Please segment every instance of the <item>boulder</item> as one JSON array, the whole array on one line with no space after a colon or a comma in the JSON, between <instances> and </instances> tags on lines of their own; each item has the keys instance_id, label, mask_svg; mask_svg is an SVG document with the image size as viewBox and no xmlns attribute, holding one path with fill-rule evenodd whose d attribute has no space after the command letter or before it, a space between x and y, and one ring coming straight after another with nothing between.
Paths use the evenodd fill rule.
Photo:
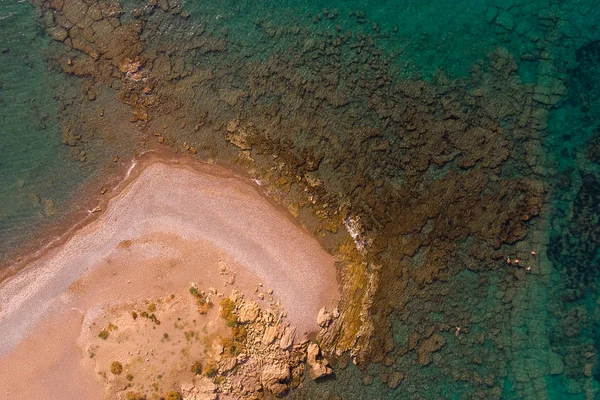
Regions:
<instances>
[{"instance_id":1,"label":"boulder","mask_svg":"<svg viewBox=\"0 0 600 400\"><path fill-rule=\"evenodd\" d=\"M319 326L324 327L328 327L332 320L332 315L327 311L325 307L324 307L320 309L320 310L317 317L317 322Z\"/></svg>"},{"instance_id":2,"label":"boulder","mask_svg":"<svg viewBox=\"0 0 600 400\"><path fill-rule=\"evenodd\" d=\"M309 343L307 350L307 362L311 369L310 374L312 379L315 380L321 377L329 375L332 373L332 369L329 365L328 361L322 356L320 349L318 345L314 343Z\"/></svg>"},{"instance_id":3,"label":"boulder","mask_svg":"<svg viewBox=\"0 0 600 400\"><path fill-rule=\"evenodd\" d=\"M277 364L275 365L268 365L263 368L261 375L261 383L264 389L276 396L283 396L289 389L289 385L291 378L290 367L286 364Z\"/></svg>"},{"instance_id":4,"label":"boulder","mask_svg":"<svg viewBox=\"0 0 600 400\"><path fill-rule=\"evenodd\" d=\"M277 327L275 326L267 326L264 332L262 340L262 344L265 345L270 345L275 339L277 335Z\"/></svg>"},{"instance_id":5,"label":"boulder","mask_svg":"<svg viewBox=\"0 0 600 400\"><path fill-rule=\"evenodd\" d=\"M284 331L280 340L279 347L284 350L289 348L292 344L295 336L296 328L294 327L286 327Z\"/></svg>"},{"instance_id":6,"label":"boulder","mask_svg":"<svg viewBox=\"0 0 600 400\"><path fill-rule=\"evenodd\" d=\"M243 304L240 308L238 317L239 321L243 323L250 322L254 321L259 316L260 310L258 306L255 302L251 301Z\"/></svg>"}]
</instances>

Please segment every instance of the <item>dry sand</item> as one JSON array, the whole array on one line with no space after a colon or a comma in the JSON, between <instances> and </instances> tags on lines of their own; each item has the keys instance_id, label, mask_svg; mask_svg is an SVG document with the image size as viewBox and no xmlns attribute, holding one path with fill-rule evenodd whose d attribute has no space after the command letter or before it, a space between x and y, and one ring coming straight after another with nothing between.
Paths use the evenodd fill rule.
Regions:
<instances>
[{"instance_id":1,"label":"dry sand","mask_svg":"<svg viewBox=\"0 0 600 400\"><path fill-rule=\"evenodd\" d=\"M126 322L131 309L141 309L145 301L159 299L160 317L170 321L154 327L142 341L153 344L156 353L161 351L157 337L169 333L171 345L180 339L170 319L200 324L204 336L219 335L225 329L214 310L205 317L190 313L189 286L192 281L201 289L213 288L218 292L228 294L234 288L256 299L255 288L262 284L259 293L265 297L264 307L269 307L268 299L279 300L290 321L301 332L317 331L316 316L322 306L334 307L338 298L334 261L319 245L317 241L299 227L279 208L263 197L256 188L224 169L205 165L192 167L159 160L153 160L137 168L99 217L72 234L58 246L49 250L0 287L0 396L10 395L14 398L102 399L103 388L98 377L112 357L118 356L129 365L138 362L132 353L141 347L140 337L132 338L143 322ZM104 325L120 320L119 334L127 346L105 352L90 363L90 341ZM159 361L173 366L186 361L174 351L164 352ZM210 340L205 340L186 351L207 355L210 351ZM177 294L169 304L171 294Z\"/></svg>"}]
</instances>

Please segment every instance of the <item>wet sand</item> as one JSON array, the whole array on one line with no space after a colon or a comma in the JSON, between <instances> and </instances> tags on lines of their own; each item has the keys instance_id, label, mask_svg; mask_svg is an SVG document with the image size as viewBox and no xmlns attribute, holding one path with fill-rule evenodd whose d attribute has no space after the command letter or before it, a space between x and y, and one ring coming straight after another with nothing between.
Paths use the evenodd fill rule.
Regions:
<instances>
[{"instance_id":1,"label":"wet sand","mask_svg":"<svg viewBox=\"0 0 600 400\"><path fill-rule=\"evenodd\" d=\"M317 241L299 227L279 208L265 199L254 187L225 169L207 165L183 165L162 160L153 160L137 167L97 218L73 233L24 268L20 273L4 282L0 288L0 370L8 371L0 384L0 392L19 398L39 397L40 393L74 399L85 388L89 391L85 398L101 398L102 386L94 381L81 339L97 327L88 321L98 322L108 315L111 308L176 293L179 297L194 281L201 290L211 288L226 295L235 289L255 298L255 290L261 283L267 301L271 288L273 301L279 300L291 324L303 333L317 330L316 315L322 306L335 306L338 294L333 258L323 251ZM213 326L213 332L219 332L215 315L209 315L204 323ZM76 375L79 384L67 385Z\"/></svg>"}]
</instances>

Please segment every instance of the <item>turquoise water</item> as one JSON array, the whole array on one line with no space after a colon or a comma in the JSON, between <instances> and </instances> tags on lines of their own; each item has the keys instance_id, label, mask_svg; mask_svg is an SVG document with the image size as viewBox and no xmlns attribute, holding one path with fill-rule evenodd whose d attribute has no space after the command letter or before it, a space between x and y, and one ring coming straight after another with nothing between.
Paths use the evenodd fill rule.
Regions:
<instances>
[{"instance_id":1,"label":"turquoise water","mask_svg":"<svg viewBox=\"0 0 600 400\"><path fill-rule=\"evenodd\" d=\"M30 237L41 223L50 223L58 217L69 196L90 173L79 161L70 156L69 149L61 143L60 109L61 103L58 96L67 92L65 86L72 85L66 77L50 70L44 58L51 41L37 24L35 12L29 3L3 1L1 5L0 24L0 47L2 51L0 59L0 151L2 155L0 162L0 252L0 260L24 239Z\"/></svg>"},{"instance_id":2,"label":"turquoise water","mask_svg":"<svg viewBox=\"0 0 600 400\"><path fill-rule=\"evenodd\" d=\"M600 397L599 329L600 237L600 61L600 6L591 1L467 1L372 1L184 2L182 15L149 8L139 1L125 1L120 23L143 22L134 43L111 58L102 55L91 70L78 61L91 59L51 38L56 21L39 18L32 4L2 1L0 17L0 63L0 252L5 252L34 234L36 227L66 213L69 197L116 155L126 158L162 131L176 147L185 141L198 148L198 157L228 159L238 150L224 140L227 123L236 119L255 134L252 157L267 166L276 154L281 171L316 173L324 185L313 194L320 203L346 202L365 224L366 231L374 238L373 255L385 270L372 312L381 324L370 339L373 349L358 368L343 357L336 361L335 377L319 382L306 382L290 398L393 399L591 399ZM128 81L119 77L116 58L141 56L146 81ZM129 122L131 107L146 110L152 118ZM420 350L436 334L444 343L430 353ZM523 266L505 263L506 257L521 258ZM105 113L111 124L96 120Z\"/></svg>"}]
</instances>

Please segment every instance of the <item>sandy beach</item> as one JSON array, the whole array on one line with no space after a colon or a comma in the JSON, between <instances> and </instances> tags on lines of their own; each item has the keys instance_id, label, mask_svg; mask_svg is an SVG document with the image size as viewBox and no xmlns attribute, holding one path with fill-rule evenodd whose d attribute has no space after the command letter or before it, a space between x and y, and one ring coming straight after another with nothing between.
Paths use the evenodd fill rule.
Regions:
<instances>
[{"instance_id":1,"label":"sandy beach","mask_svg":"<svg viewBox=\"0 0 600 400\"><path fill-rule=\"evenodd\" d=\"M102 399L106 394L106 364L118 355L142 379L150 379L150 364L136 367L142 344L152 344L152 355L159 354L155 362L172 365L173 371L193 353L206 358L212 353L209 337L228 334L216 308L203 315L197 315L194 300L188 293L190 286L205 291L215 304L235 290L254 300L261 308L271 309L297 328L298 340L319 329L315 318L322 307L335 308L338 297L334 259L319 246L317 241L291 220L284 211L266 199L257 188L223 168L201 164L187 165L158 158L138 164L95 219L72 233L2 284L0 291L0 367L4 374L0 382L0 393L14 399L49 398L80 399L83 390L86 399ZM204 339L188 343L186 358L172 349L181 341L176 330L178 323L189 328ZM163 323L159 325L130 318L131 310L141 310L151 306ZM114 335L122 345L110 347L96 337L103 326L118 326ZM174 375L161 380L163 387L193 376Z\"/></svg>"}]
</instances>

